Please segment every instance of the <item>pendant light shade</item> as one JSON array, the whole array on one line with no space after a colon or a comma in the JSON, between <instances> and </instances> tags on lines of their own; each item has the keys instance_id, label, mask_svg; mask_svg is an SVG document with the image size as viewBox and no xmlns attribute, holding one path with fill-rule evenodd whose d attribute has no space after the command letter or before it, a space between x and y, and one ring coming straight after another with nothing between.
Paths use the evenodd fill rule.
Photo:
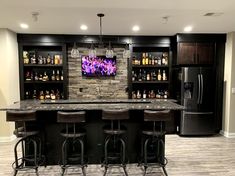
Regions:
<instances>
[{"instance_id":1,"label":"pendant light shade","mask_svg":"<svg viewBox=\"0 0 235 176\"><path fill-rule=\"evenodd\" d=\"M93 58L96 57L96 51L93 43L92 41L91 46L88 52L89 58Z\"/></svg>"},{"instance_id":2,"label":"pendant light shade","mask_svg":"<svg viewBox=\"0 0 235 176\"><path fill-rule=\"evenodd\" d=\"M79 57L79 51L76 45L76 43L74 43L74 45L71 51L71 56L72 58L76 58Z\"/></svg>"},{"instance_id":3,"label":"pendant light shade","mask_svg":"<svg viewBox=\"0 0 235 176\"><path fill-rule=\"evenodd\" d=\"M111 46L111 42L109 42L109 45L107 50L106 51L106 57L109 58L113 58L114 54L114 53Z\"/></svg>"}]
</instances>

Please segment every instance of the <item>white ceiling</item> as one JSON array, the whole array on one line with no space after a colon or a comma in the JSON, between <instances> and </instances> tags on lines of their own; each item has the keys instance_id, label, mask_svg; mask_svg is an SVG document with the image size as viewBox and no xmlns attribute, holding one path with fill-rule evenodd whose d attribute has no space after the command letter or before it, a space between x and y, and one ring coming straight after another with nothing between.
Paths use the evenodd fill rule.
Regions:
<instances>
[{"instance_id":1,"label":"white ceiling","mask_svg":"<svg viewBox=\"0 0 235 176\"><path fill-rule=\"evenodd\" d=\"M193 25L193 33L225 33L235 31L235 0L0 0L0 28L7 28L18 33L36 33L59 34L99 34L99 19L95 14L104 12L105 16L102 20L104 35L172 35L183 32L183 28L187 25ZM223 13L223 15L216 17L205 17L204 14L210 12ZM131 29L133 25L140 25L140 32L134 33ZM24 30L19 27L19 23L26 23L30 26L27 30ZM32 12L39 12L38 21L35 22L32 17ZM80 30L80 25L85 23L88 27L88 30L84 32ZM166 24L164 24L162 17L170 16Z\"/></svg>"}]
</instances>

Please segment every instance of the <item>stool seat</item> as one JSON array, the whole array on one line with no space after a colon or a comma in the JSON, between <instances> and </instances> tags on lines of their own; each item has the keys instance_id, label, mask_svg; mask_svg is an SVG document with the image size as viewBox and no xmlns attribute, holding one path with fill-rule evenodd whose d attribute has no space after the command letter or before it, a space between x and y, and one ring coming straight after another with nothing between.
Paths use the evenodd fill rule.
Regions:
<instances>
[{"instance_id":1,"label":"stool seat","mask_svg":"<svg viewBox=\"0 0 235 176\"><path fill-rule=\"evenodd\" d=\"M162 132L158 131L154 131L144 130L143 129L142 134L144 134L149 136L160 137L166 134L166 132L164 131Z\"/></svg>"},{"instance_id":2,"label":"stool seat","mask_svg":"<svg viewBox=\"0 0 235 176\"><path fill-rule=\"evenodd\" d=\"M113 135L120 135L126 133L126 130L118 129L114 130L110 129L104 129L104 133L106 134Z\"/></svg>"}]
</instances>

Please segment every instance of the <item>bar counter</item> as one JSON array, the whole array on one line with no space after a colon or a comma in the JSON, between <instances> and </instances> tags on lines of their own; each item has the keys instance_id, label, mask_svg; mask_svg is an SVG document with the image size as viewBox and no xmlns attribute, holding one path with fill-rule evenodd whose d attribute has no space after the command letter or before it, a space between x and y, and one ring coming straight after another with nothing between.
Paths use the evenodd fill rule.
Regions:
<instances>
[{"instance_id":1,"label":"bar counter","mask_svg":"<svg viewBox=\"0 0 235 176\"><path fill-rule=\"evenodd\" d=\"M167 100L163 99L148 99L144 100L136 99L102 99L98 100L57 100L51 101L28 100L20 101L6 107L0 108L1 111L12 110L36 110L37 116L37 125L41 127L42 134L40 135L44 136L45 152L48 165L56 165L60 161L61 155L61 146L63 139L60 135L60 131L65 127L61 124L57 123L57 111L71 111L86 110L86 120L84 127L87 133L86 138L86 156L87 154L89 164L100 163L103 157L103 146L104 139L103 128L107 123L107 121L102 120L102 110L125 109L129 109L129 119L122 122L122 124L128 129L126 134L128 161L131 163L136 163L139 154L140 148L141 131L144 123L143 116L144 118L144 110L171 110L172 121L174 122L174 113L184 109L184 107L175 103L175 101L170 99Z\"/></svg>"},{"instance_id":2,"label":"bar counter","mask_svg":"<svg viewBox=\"0 0 235 176\"><path fill-rule=\"evenodd\" d=\"M16 103L9 106L0 108L0 110L28 110L33 109L31 110L47 111L70 110L97 110L118 109L141 110L161 110L165 109L172 110L180 110L184 109L184 107L175 103L175 100L169 99L140 99L102 99L98 100L47 100L43 101L35 100L27 100L16 102Z\"/></svg>"}]
</instances>

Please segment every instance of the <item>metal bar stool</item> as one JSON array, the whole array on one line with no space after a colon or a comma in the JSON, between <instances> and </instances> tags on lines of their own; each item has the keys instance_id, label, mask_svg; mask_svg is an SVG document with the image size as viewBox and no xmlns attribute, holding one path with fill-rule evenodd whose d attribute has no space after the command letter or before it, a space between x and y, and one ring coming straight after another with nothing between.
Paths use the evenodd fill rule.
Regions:
<instances>
[{"instance_id":1,"label":"metal bar stool","mask_svg":"<svg viewBox=\"0 0 235 176\"><path fill-rule=\"evenodd\" d=\"M144 135L145 139L142 138L141 147L141 158L140 165L144 165L144 175L146 175L147 169L149 166L153 166L154 165L159 164L160 167L162 167L164 174L167 176L167 173L165 167L167 163L167 159L165 157L165 142L164 140L166 132L165 129L165 122L170 120L170 112L169 110L157 111L145 110L144 113L144 121L147 122L152 122L152 129L150 130L143 130L142 133Z\"/></svg>"},{"instance_id":2,"label":"metal bar stool","mask_svg":"<svg viewBox=\"0 0 235 176\"><path fill-rule=\"evenodd\" d=\"M64 175L65 169L72 166L77 166L82 168L82 172L84 176L86 175L85 168L87 165L85 164L84 155L84 137L86 136L86 132L85 129L79 127L79 123L80 124L85 121L85 111L73 112L64 112L61 111L57 112L57 122L61 123L65 123L65 129L62 130L60 134L65 138L65 139L62 145L62 166L61 164L62 171L62 175Z\"/></svg>"},{"instance_id":3,"label":"metal bar stool","mask_svg":"<svg viewBox=\"0 0 235 176\"><path fill-rule=\"evenodd\" d=\"M14 175L17 175L17 172L21 170L34 169L35 169L36 175L38 175L38 168L41 162L43 162L43 158L41 154L41 140L39 136L38 137L39 131L34 128L30 129L30 125L26 125L26 121L27 123L31 122L36 121L36 111L30 110L26 110L22 111L7 111L6 114L6 120L9 121L14 121L16 126L16 130L15 128L14 133L18 138L22 138L15 144L14 148L14 152L15 160L12 165L12 166L14 170ZM21 146L21 155L19 155L19 149ZM26 153L26 146L29 150L28 152L28 149ZM33 154L32 151L30 154L30 150L32 150L33 150ZM21 125L20 127L18 126Z\"/></svg>"},{"instance_id":4,"label":"metal bar stool","mask_svg":"<svg viewBox=\"0 0 235 176\"><path fill-rule=\"evenodd\" d=\"M123 168L125 175L128 176L126 169L126 143L123 139L121 135L125 134L127 130L123 127L121 127L121 125L120 121L123 120L129 119L129 111L127 110L103 110L102 114L102 118L103 120L107 120L111 121L109 127L104 127L103 131L106 136L104 144L104 161L102 165L103 166L105 167L104 176L106 175L108 168L112 165L121 165Z\"/></svg>"}]
</instances>

